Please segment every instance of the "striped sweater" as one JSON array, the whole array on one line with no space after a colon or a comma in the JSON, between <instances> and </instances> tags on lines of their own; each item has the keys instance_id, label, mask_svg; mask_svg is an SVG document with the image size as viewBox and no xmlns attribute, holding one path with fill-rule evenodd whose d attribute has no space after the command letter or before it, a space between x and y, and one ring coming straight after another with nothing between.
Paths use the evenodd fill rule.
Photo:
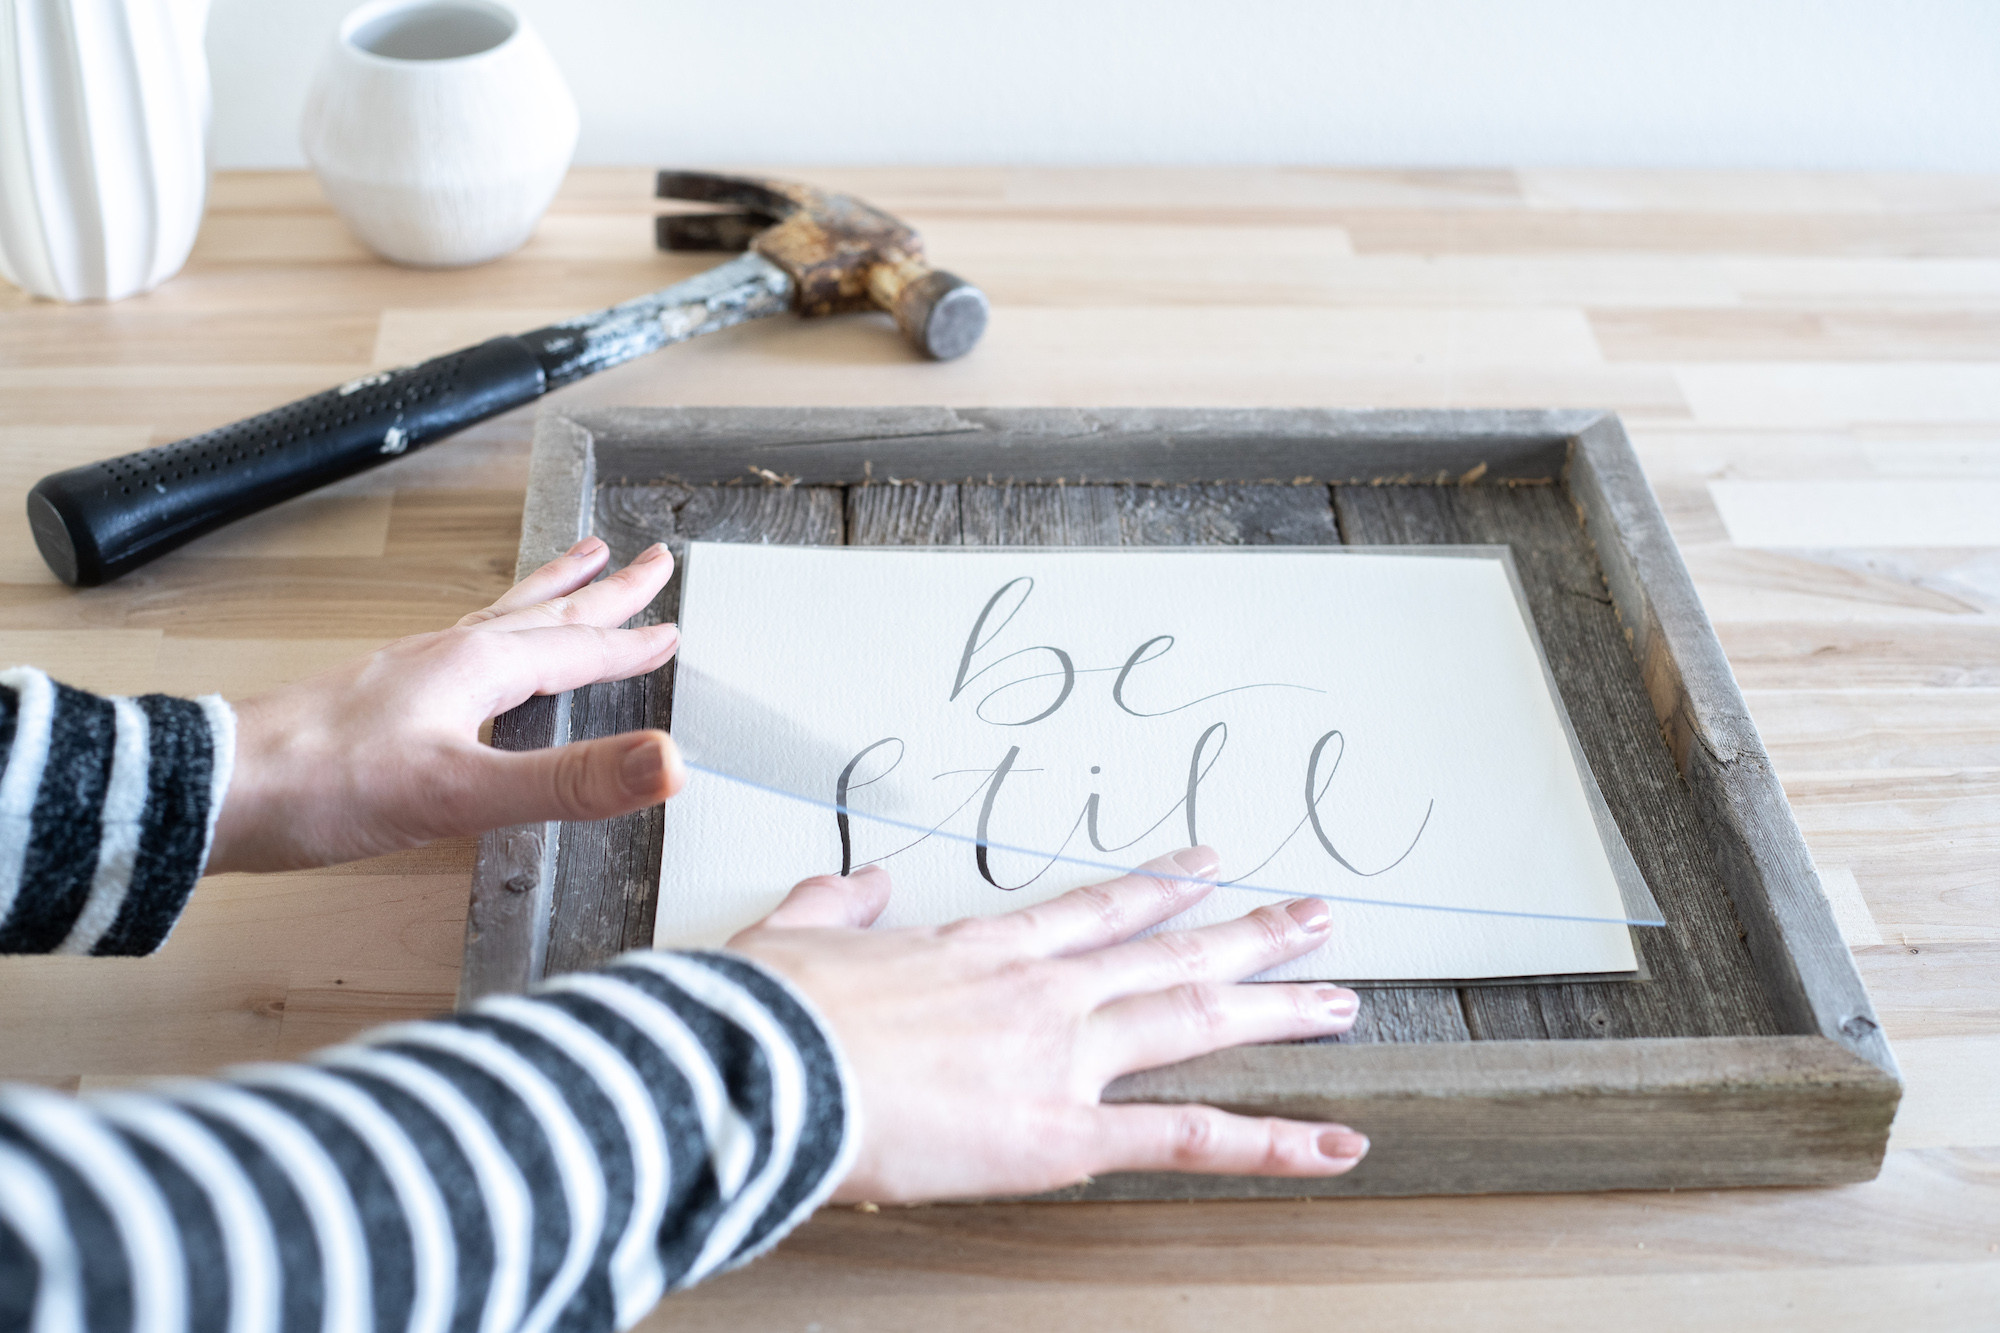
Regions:
<instances>
[{"instance_id":1,"label":"striped sweater","mask_svg":"<svg viewBox=\"0 0 2000 1333\"><path fill-rule=\"evenodd\" d=\"M389 1025L300 1063L243 1066L216 1080L185 1079L80 1098L0 1084L0 1331L217 1329L218 1333L504 1333L508 1330L604 1330L633 1324L664 1294L760 1254L822 1201L845 1172L853 1148L845 1068L824 1024L790 986L734 954L642 952L440 1020ZM162 942L200 874L233 754L233 716L221 700L98 699L21 668L0 674L0 949L10 952L145 953Z\"/></svg>"}]
</instances>

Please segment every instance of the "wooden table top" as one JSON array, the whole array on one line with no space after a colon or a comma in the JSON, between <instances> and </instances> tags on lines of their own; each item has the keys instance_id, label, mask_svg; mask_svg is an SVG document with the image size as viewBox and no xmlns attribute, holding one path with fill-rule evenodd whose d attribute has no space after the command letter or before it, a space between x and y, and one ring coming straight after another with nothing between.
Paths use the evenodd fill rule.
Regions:
<instances>
[{"instance_id":1,"label":"wooden table top","mask_svg":"<svg viewBox=\"0 0 2000 1333\"><path fill-rule=\"evenodd\" d=\"M823 1212L764 1261L668 1302L649 1329L1575 1328L1994 1328L2000 1312L2000 178L1522 171L884 169L810 172L910 219L940 262L984 285L996 304L987 341L957 364L916 362L883 317L766 321L688 343L564 390L570 404L1605 406L1623 412L1832 895L1909 1084L1880 1180L1842 1189L1179 1205L1029 1205ZM61 588L37 558L18 499L44 472L216 426L358 375L642 293L706 266L652 249L650 172L579 169L526 249L481 269L415 272L377 262L348 236L305 174L224 174L190 265L159 292L111 306L61 307L0 288L0 657L103 691L250 694L392 637L444 624L502 590L513 566L531 423L530 408L203 541L103 590ZM324 872L207 880L166 949L149 960L12 959L0 964L0 1075L74 1089L301 1053L377 1022L447 1009L454 995L473 848L460 841Z\"/></svg>"}]
</instances>

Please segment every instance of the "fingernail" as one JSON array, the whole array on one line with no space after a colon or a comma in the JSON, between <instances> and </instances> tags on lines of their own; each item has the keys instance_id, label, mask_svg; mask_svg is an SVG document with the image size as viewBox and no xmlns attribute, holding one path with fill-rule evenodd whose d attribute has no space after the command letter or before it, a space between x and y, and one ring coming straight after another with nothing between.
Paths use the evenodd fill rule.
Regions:
<instances>
[{"instance_id":1,"label":"fingernail","mask_svg":"<svg viewBox=\"0 0 2000 1333\"><path fill-rule=\"evenodd\" d=\"M1337 1019L1345 1019L1354 1016L1358 1011L1360 1002L1357 993L1344 987L1325 987L1316 991L1316 997L1323 1005L1330 1016Z\"/></svg>"},{"instance_id":2,"label":"fingernail","mask_svg":"<svg viewBox=\"0 0 2000 1333\"><path fill-rule=\"evenodd\" d=\"M668 790L670 794L678 792L686 783L688 776L685 760L672 737L667 735L664 744L664 762L668 780Z\"/></svg>"},{"instance_id":3,"label":"fingernail","mask_svg":"<svg viewBox=\"0 0 2000 1333\"><path fill-rule=\"evenodd\" d=\"M1331 915L1329 906L1319 899L1302 898L1286 903L1285 910L1302 929L1310 933L1317 933L1329 928Z\"/></svg>"},{"instance_id":4,"label":"fingernail","mask_svg":"<svg viewBox=\"0 0 2000 1333\"><path fill-rule=\"evenodd\" d=\"M1219 866L1219 855L1210 847L1200 845L1175 852L1171 859L1182 871L1191 876L1203 878L1211 877Z\"/></svg>"},{"instance_id":5,"label":"fingernail","mask_svg":"<svg viewBox=\"0 0 2000 1333\"><path fill-rule=\"evenodd\" d=\"M661 778L667 766L666 749L649 737L629 749L621 764L621 779L628 793L637 796L651 795L659 789Z\"/></svg>"},{"instance_id":6,"label":"fingernail","mask_svg":"<svg viewBox=\"0 0 2000 1333\"><path fill-rule=\"evenodd\" d=\"M1317 1142L1318 1150L1323 1157L1336 1160L1355 1160L1366 1154L1370 1145L1367 1136L1344 1129L1320 1133Z\"/></svg>"},{"instance_id":7,"label":"fingernail","mask_svg":"<svg viewBox=\"0 0 2000 1333\"><path fill-rule=\"evenodd\" d=\"M669 554L665 544L655 543L642 552L634 563L649 563L657 560Z\"/></svg>"},{"instance_id":8,"label":"fingernail","mask_svg":"<svg viewBox=\"0 0 2000 1333\"><path fill-rule=\"evenodd\" d=\"M591 552L603 544L601 540L594 536L586 536L575 543L565 554L572 556Z\"/></svg>"}]
</instances>

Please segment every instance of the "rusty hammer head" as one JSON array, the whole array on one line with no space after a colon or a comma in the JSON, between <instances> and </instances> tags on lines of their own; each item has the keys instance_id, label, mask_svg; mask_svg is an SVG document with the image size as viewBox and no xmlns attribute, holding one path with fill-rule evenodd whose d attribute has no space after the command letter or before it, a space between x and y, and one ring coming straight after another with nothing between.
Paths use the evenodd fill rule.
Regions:
<instances>
[{"instance_id":1,"label":"rusty hammer head","mask_svg":"<svg viewBox=\"0 0 2000 1333\"><path fill-rule=\"evenodd\" d=\"M898 220L851 197L795 183L681 171L661 171L655 193L660 197L732 206L733 211L665 215L656 219L656 244L667 250L734 251L752 249L792 276L798 314L812 316L875 308L889 310L912 345L933 358L950 359L964 354L979 340L988 320L989 304L983 292L955 275L927 267L918 233Z\"/></svg>"}]
</instances>

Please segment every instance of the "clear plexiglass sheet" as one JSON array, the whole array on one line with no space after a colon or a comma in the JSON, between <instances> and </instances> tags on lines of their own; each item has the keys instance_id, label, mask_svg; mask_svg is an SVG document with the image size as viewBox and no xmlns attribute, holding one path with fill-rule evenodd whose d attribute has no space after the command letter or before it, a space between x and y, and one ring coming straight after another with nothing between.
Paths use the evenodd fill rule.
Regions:
<instances>
[{"instance_id":1,"label":"clear plexiglass sheet","mask_svg":"<svg viewBox=\"0 0 2000 1333\"><path fill-rule=\"evenodd\" d=\"M1332 943L1266 976L1401 981L1630 973L1638 966L1630 927L1661 925L1660 914L1601 796L1563 709L1506 548L813 548L694 542L684 557L672 729L695 774L667 809L656 940L665 946L715 945L770 910L796 879L874 863L891 871L896 887L885 924L916 924L1008 910L1112 875L1196 841L1221 854L1220 887L1175 924L1217 922L1277 897L1318 896L1337 909Z\"/></svg>"}]
</instances>

